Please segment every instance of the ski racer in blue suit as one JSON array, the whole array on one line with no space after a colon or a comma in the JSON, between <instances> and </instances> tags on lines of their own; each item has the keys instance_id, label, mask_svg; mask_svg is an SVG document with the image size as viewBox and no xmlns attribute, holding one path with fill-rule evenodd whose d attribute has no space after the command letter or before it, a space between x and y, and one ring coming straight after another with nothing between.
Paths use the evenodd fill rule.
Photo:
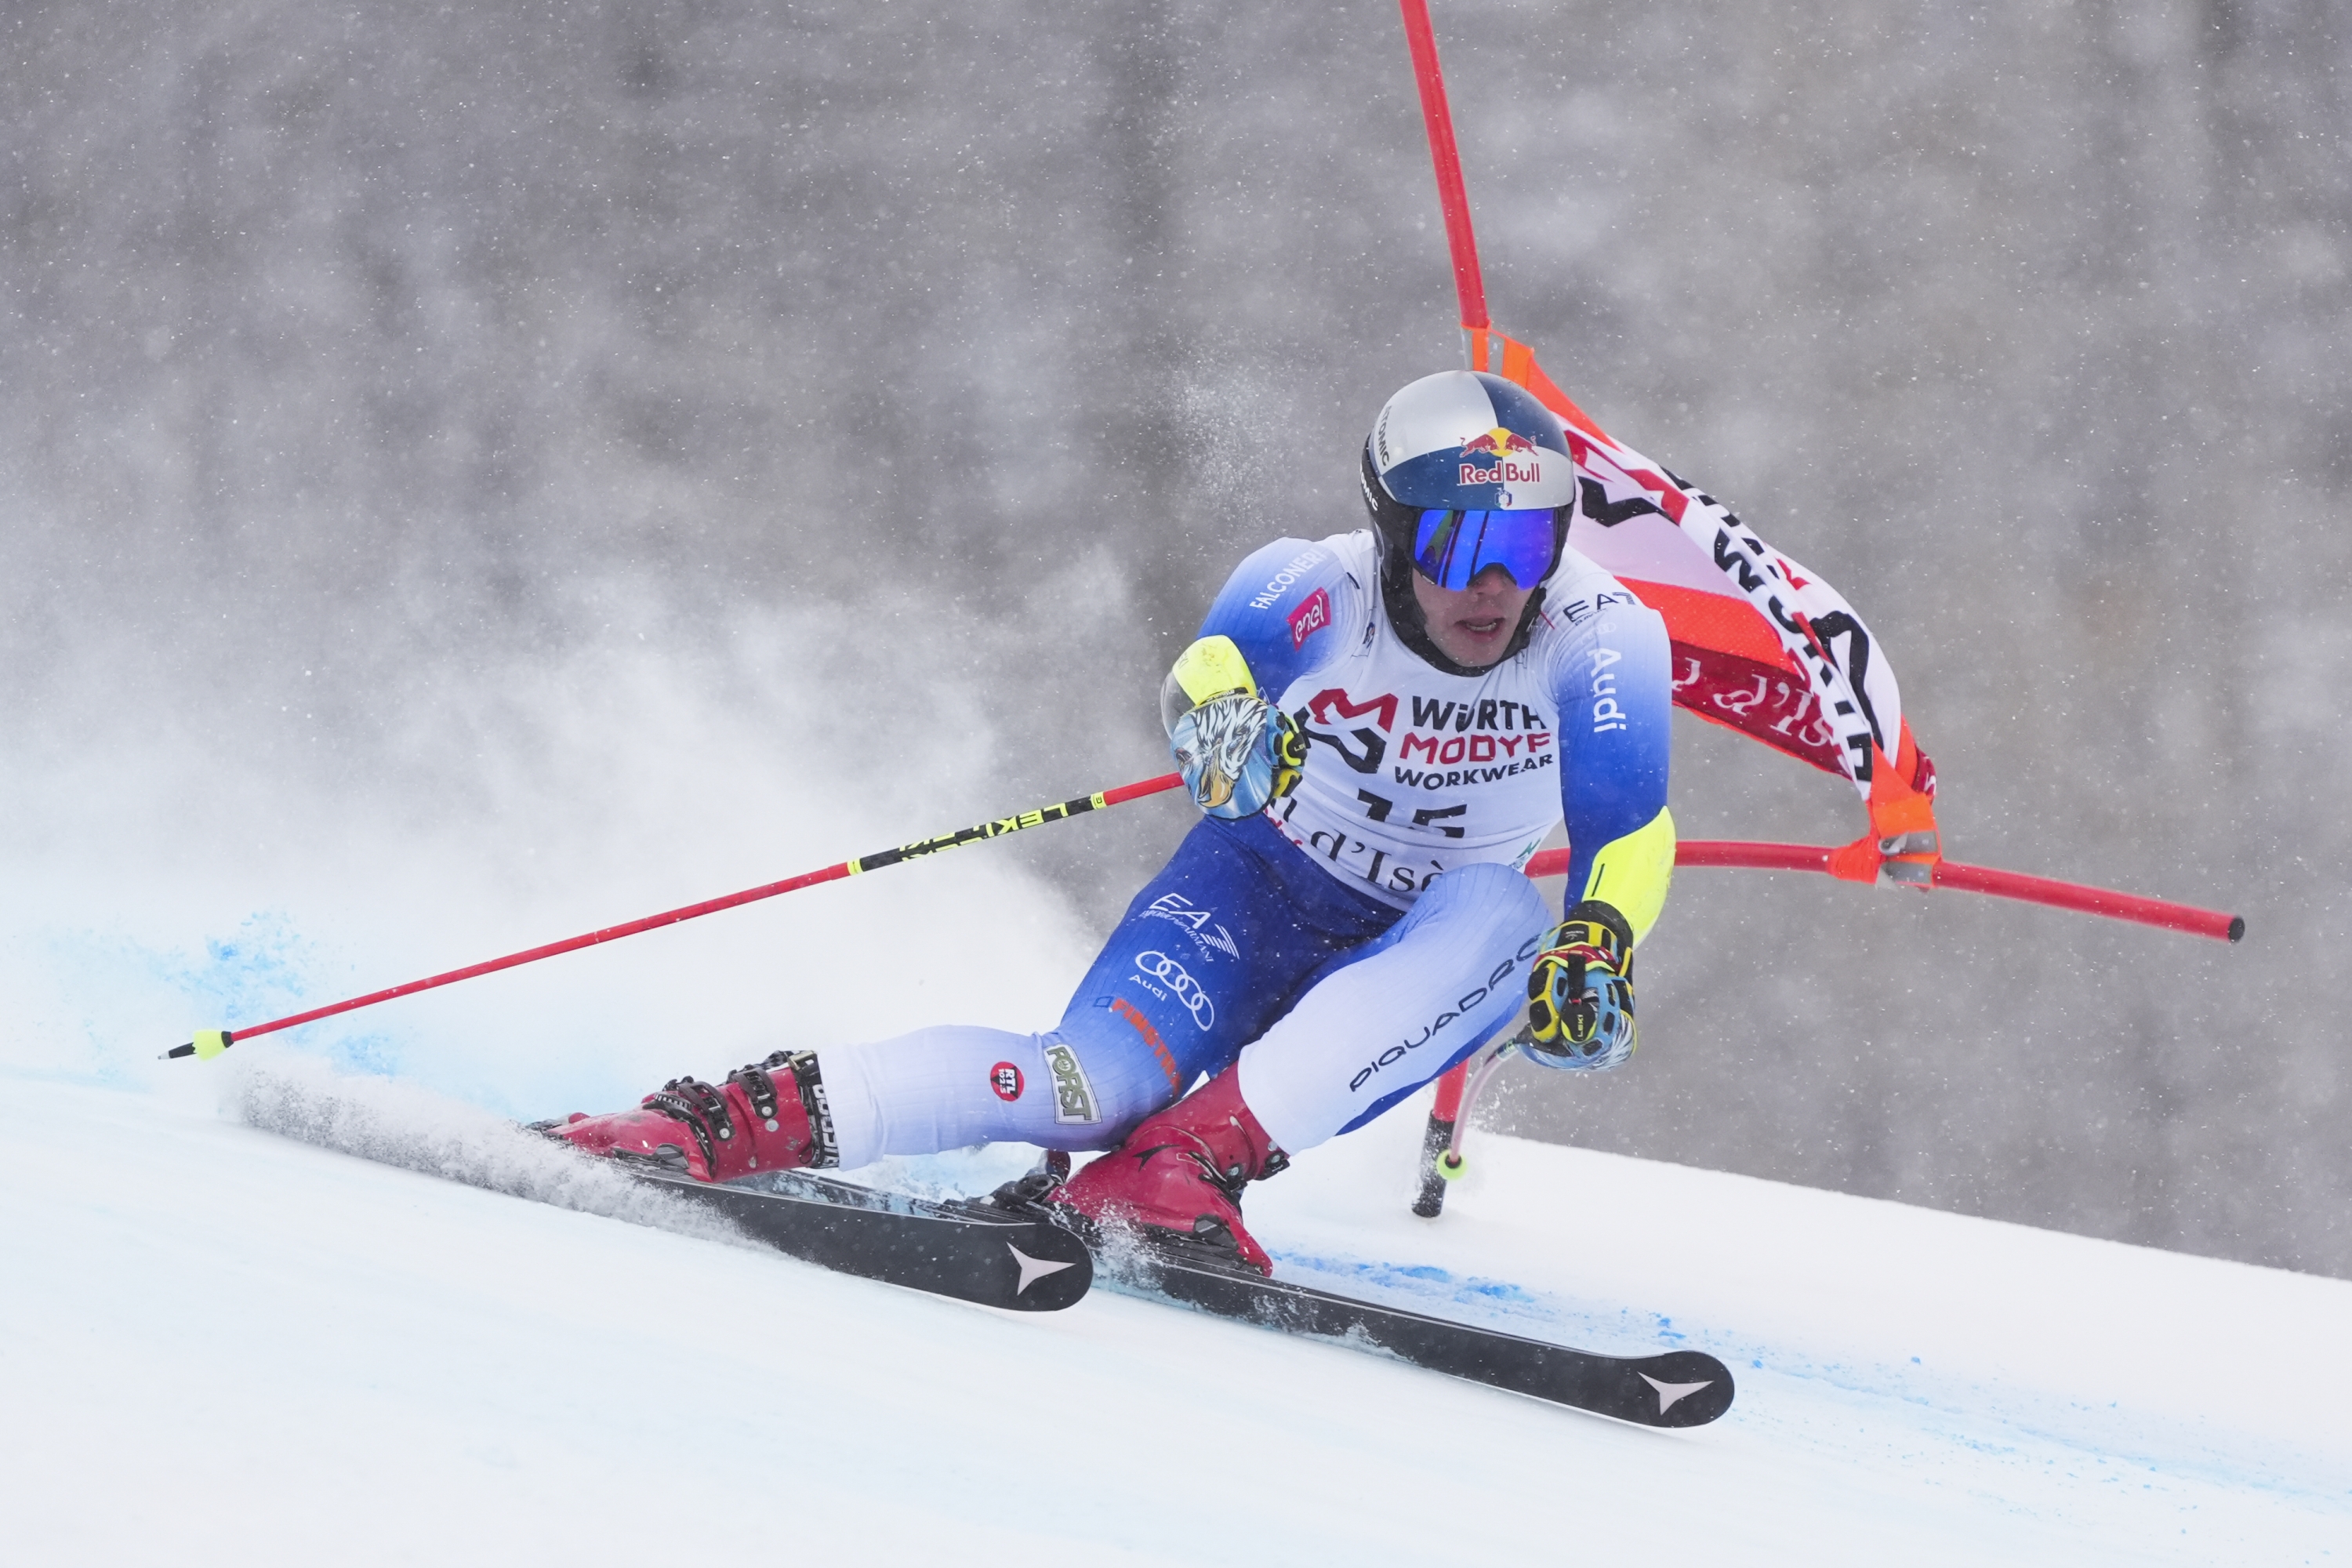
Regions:
<instances>
[{"instance_id":1,"label":"ski racer in blue suit","mask_svg":"<svg viewBox=\"0 0 2352 1568\"><path fill-rule=\"evenodd\" d=\"M551 1129L589 1151L663 1162L705 1180L1011 1140L1063 1150L1110 1150L1047 1196L1083 1219L1176 1232L1271 1266L1241 1221L1241 1191L1303 1151L1370 1121L1478 1048L1528 1007L1534 1059L1567 1068L1611 1068L1634 1049L1632 952L1661 914L1675 851L1668 789L1670 664L1664 623L1615 579L1565 544L1583 491L1559 420L1521 388L1495 375L1451 371L1412 383L1383 407L1363 450L1369 531L1269 543L1237 568L1166 679L1161 704L1176 761L1204 816L1129 909L1053 1029L1036 1035L949 1025L862 1046L773 1056L714 1085L677 1079L632 1110ZM1523 868L1552 827L1565 821L1571 852L1566 919L1554 922Z\"/></svg>"}]
</instances>

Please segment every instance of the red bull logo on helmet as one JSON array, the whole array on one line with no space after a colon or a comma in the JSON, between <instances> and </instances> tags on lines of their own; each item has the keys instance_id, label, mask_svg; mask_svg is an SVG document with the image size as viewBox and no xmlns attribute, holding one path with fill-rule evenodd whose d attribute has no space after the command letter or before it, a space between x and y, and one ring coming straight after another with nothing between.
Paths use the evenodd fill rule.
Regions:
<instances>
[{"instance_id":1,"label":"red bull logo on helmet","mask_svg":"<svg viewBox=\"0 0 2352 1568\"><path fill-rule=\"evenodd\" d=\"M1541 448L1526 436L1498 426L1462 443L1457 483L1464 485L1488 484L1535 484L1542 482Z\"/></svg>"}]
</instances>

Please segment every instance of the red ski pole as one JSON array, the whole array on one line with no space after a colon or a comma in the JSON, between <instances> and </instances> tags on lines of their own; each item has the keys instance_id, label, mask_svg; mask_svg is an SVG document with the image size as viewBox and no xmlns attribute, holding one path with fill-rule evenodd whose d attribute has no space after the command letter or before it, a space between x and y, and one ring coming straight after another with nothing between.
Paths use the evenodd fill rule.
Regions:
<instances>
[{"instance_id":1,"label":"red ski pole","mask_svg":"<svg viewBox=\"0 0 2352 1568\"><path fill-rule=\"evenodd\" d=\"M1934 886L2007 898L2168 929L2233 942L2242 940L2245 925L2242 916L2030 875L1939 859L1933 871ZM1830 872L1832 848L1805 845L1734 841L1687 840L1677 845L1676 866ZM1565 874L1570 851L1559 849L1539 853L1528 863L1528 874L1535 878Z\"/></svg>"},{"instance_id":2,"label":"red ski pole","mask_svg":"<svg viewBox=\"0 0 2352 1568\"><path fill-rule=\"evenodd\" d=\"M474 977L508 969L824 883L845 878L1181 787L1181 775L1171 773L965 827L953 832L874 853L778 881L648 916L236 1030L208 1030L163 1054L163 1059L215 1057L235 1043Z\"/></svg>"},{"instance_id":3,"label":"red ski pole","mask_svg":"<svg viewBox=\"0 0 2352 1568\"><path fill-rule=\"evenodd\" d=\"M1471 1073L1472 1060L1465 1059L1438 1077L1435 1095L1425 1128L1419 1168L1419 1188L1412 1211L1422 1217L1435 1218L1443 1210L1447 1181L1458 1173L1459 1160L1445 1163L1457 1138L1457 1122L1463 1117L1465 1088Z\"/></svg>"}]
</instances>

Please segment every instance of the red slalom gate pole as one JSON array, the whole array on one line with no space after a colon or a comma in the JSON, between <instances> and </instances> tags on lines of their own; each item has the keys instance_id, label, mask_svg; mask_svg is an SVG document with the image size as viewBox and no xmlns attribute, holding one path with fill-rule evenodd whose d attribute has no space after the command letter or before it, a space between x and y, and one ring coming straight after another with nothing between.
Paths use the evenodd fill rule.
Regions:
<instances>
[{"instance_id":1,"label":"red slalom gate pole","mask_svg":"<svg viewBox=\"0 0 2352 1568\"><path fill-rule=\"evenodd\" d=\"M2014 872L1939 860L1933 875L1936 885L2012 899L2152 925L2233 942L2242 940L2246 924L2241 916Z\"/></svg>"},{"instance_id":2,"label":"red slalom gate pole","mask_svg":"<svg viewBox=\"0 0 2352 1568\"><path fill-rule=\"evenodd\" d=\"M1469 207L1440 63L1426 0L1399 0L1423 114L1459 299L1461 325L1466 330L1485 330L1489 322Z\"/></svg>"},{"instance_id":3,"label":"red slalom gate pole","mask_svg":"<svg viewBox=\"0 0 2352 1568\"><path fill-rule=\"evenodd\" d=\"M2240 916L2019 873L1938 860L1933 872L1933 885L2008 898L2157 926L2235 942L2242 938L2245 924ZM1458 1129L1471 1110L1472 1061L1465 1061L1437 1079L1437 1092L1424 1133L1413 1214L1433 1219L1443 1212L1448 1181L1462 1170ZM1832 873L1832 847L1770 842L1687 840L1677 844L1676 866ZM1565 875L1571 852L1555 848L1534 855L1525 870L1531 879Z\"/></svg>"},{"instance_id":4,"label":"red slalom gate pole","mask_svg":"<svg viewBox=\"0 0 2352 1568\"><path fill-rule=\"evenodd\" d=\"M778 881L648 916L236 1030L201 1031L194 1040L163 1053L163 1059L215 1057L235 1043L488 973L508 969L811 887L1067 818L1181 787L1181 774L1170 773L972 826L943 835L874 853Z\"/></svg>"},{"instance_id":5,"label":"red slalom gate pole","mask_svg":"<svg viewBox=\"0 0 2352 1568\"><path fill-rule=\"evenodd\" d=\"M2233 914L2021 873L1938 860L1932 874L1934 886L2000 897L2158 927L2233 942L2244 937L2244 919ZM1763 842L1689 840L1677 845L1676 866L1829 872L1832 849L1823 847ZM1559 848L1534 856L1526 870L1530 877L1560 876L1566 871L1570 851Z\"/></svg>"}]
</instances>

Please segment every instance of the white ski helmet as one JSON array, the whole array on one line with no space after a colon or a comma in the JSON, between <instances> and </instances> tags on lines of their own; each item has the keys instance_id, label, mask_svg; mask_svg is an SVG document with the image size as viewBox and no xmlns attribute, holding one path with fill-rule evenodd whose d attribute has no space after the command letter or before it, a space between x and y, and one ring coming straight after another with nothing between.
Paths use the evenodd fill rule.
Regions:
<instances>
[{"instance_id":1,"label":"white ski helmet","mask_svg":"<svg viewBox=\"0 0 2352 1568\"><path fill-rule=\"evenodd\" d=\"M1560 420L1527 391L1496 374L1451 370L1422 378L1399 390L1381 409L1365 446L1362 481L1384 562L1399 558L1444 588L1460 590L1490 565L1501 565L1519 587L1535 587L1555 570L1576 501L1579 484Z\"/></svg>"}]
</instances>

